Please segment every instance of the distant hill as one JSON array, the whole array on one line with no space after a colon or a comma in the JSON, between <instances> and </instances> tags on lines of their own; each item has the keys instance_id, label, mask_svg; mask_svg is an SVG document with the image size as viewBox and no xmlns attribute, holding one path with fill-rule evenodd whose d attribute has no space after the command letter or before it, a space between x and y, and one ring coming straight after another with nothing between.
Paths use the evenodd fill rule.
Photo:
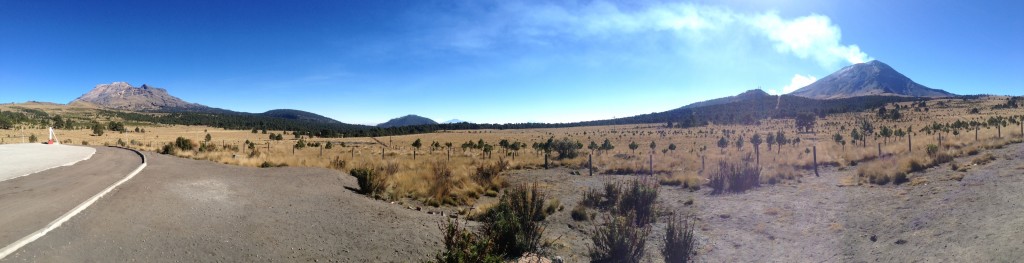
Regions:
<instances>
[{"instance_id":1,"label":"distant hill","mask_svg":"<svg viewBox=\"0 0 1024 263\"><path fill-rule=\"evenodd\" d=\"M210 107L194 103L190 103L176 97L170 95L165 89L153 87L144 84L140 87L134 87L125 82L114 82L110 84L101 84L96 86L91 90L68 104L74 104L77 102L87 102L104 108L133 111L194 110L205 110Z\"/></svg>"},{"instance_id":2,"label":"distant hill","mask_svg":"<svg viewBox=\"0 0 1024 263\"><path fill-rule=\"evenodd\" d=\"M865 63L860 63L845 67L836 72L809 85L794 91L789 95L818 99L827 99L848 98L862 96L891 96L936 98L941 97L951 97L956 95L943 90L929 88L913 81L904 75L898 72L888 65L876 60Z\"/></svg>"},{"instance_id":3,"label":"distant hill","mask_svg":"<svg viewBox=\"0 0 1024 263\"><path fill-rule=\"evenodd\" d=\"M398 127L405 126L428 125L434 125L438 123L428 118L410 114L408 115L392 119L384 123L378 124L377 127L384 128Z\"/></svg>"},{"instance_id":4,"label":"distant hill","mask_svg":"<svg viewBox=\"0 0 1024 263\"><path fill-rule=\"evenodd\" d=\"M442 124L446 124L459 123L468 122L466 121L465 121L457 119L453 119L443 122L442 123Z\"/></svg>"},{"instance_id":5,"label":"distant hill","mask_svg":"<svg viewBox=\"0 0 1024 263\"><path fill-rule=\"evenodd\" d=\"M757 99L770 96L770 95L762 90L758 89L752 89L737 95L704 101L690 104L681 108L695 108L729 103L742 101L749 100Z\"/></svg>"},{"instance_id":6,"label":"distant hill","mask_svg":"<svg viewBox=\"0 0 1024 263\"><path fill-rule=\"evenodd\" d=\"M299 110L287 109L277 109L258 114L264 116L288 119L292 120L309 121L320 123L329 123L327 124L342 123L337 120L313 113Z\"/></svg>"}]
</instances>

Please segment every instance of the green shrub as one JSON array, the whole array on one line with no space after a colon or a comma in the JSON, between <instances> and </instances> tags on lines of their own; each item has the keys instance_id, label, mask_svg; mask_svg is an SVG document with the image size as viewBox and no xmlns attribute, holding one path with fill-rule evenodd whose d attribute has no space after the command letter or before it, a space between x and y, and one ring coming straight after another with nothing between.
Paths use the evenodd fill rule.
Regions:
<instances>
[{"instance_id":1,"label":"green shrub","mask_svg":"<svg viewBox=\"0 0 1024 263\"><path fill-rule=\"evenodd\" d=\"M370 196L375 197L384 191L384 184L383 175L377 173L376 169L370 168L355 168L350 171L350 175L356 177L361 193Z\"/></svg>"},{"instance_id":2,"label":"green shrub","mask_svg":"<svg viewBox=\"0 0 1024 263\"><path fill-rule=\"evenodd\" d=\"M542 243L541 237L545 229L540 221L544 220L543 212L545 195L539 190L537 184L529 187L516 186L507 190L496 206L489 210L483 226L483 233L494 243L496 252L506 258L518 257L528 252L541 254L541 250L547 248L549 244Z\"/></svg>"},{"instance_id":3,"label":"green shrub","mask_svg":"<svg viewBox=\"0 0 1024 263\"><path fill-rule=\"evenodd\" d=\"M161 154L165 154L172 155L175 153L175 148L173 144L168 143L163 146L160 152Z\"/></svg>"},{"instance_id":4,"label":"green shrub","mask_svg":"<svg viewBox=\"0 0 1024 263\"><path fill-rule=\"evenodd\" d=\"M649 226L640 227L633 224L634 219L618 216L610 218L607 223L597 228L591 235L591 239L594 245L590 248L589 255L591 258L591 262L640 262L643 256L647 237L651 231Z\"/></svg>"},{"instance_id":5,"label":"green shrub","mask_svg":"<svg viewBox=\"0 0 1024 263\"><path fill-rule=\"evenodd\" d=\"M929 156L933 156L938 153L939 149L939 146L932 144L928 144L926 147L926 152Z\"/></svg>"},{"instance_id":6,"label":"green shrub","mask_svg":"<svg viewBox=\"0 0 1024 263\"><path fill-rule=\"evenodd\" d=\"M181 137L177 137L175 141L174 145L177 149L185 151L189 151L193 150L195 144L189 139L188 139Z\"/></svg>"},{"instance_id":7,"label":"green shrub","mask_svg":"<svg viewBox=\"0 0 1024 263\"><path fill-rule=\"evenodd\" d=\"M558 211L558 207L560 206L560 200L558 199L554 199L549 202L544 211L546 216L551 215Z\"/></svg>"},{"instance_id":8,"label":"green shrub","mask_svg":"<svg viewBox=\"0 0 1024 263\"><path fill-rule=\"evenodd\" d=\"M662 252L665 262L690 262L695 246L694 234L695 222L691 217L684 217L680 219L673 217L668 223L665 238L665 243Z\"/></svg>"},{"instance_id":9,"label":"green shrub","mask_svg":"<svg viewBox=\"0 0 1024 263\"><path fill-rule=\"evenodd\" d=\"M29 141L30 143L34 143L38 142L38 138L35 134L31 134L29 137Z\"/></svg>"},{"instance_id":10,"label":"green shrub","mask_svg":"<svg viewBox=\"0 0 1024 263\"><path fill-rule=\"evenodd\" d=\"M445 248L435 256L435 262L442 263L449 263L478 262L487 263L491 262L496 263L502 262L503 258L499 255L494 253L494 245L490 241L471 232L462 225L457 220L449 220L439 225L443 234L443 241Z\"/></svg>"},{"instance_id":11,"label":"green shrub","mask_svg":"<svg viewBox=\"0 0 1024 263\"><path fill-rule=\"evenodd\" d=\"M576 221L585 221L589 220L589 217L587 213L586 207L583 205L577 205L571 212L571 218Z\"/></svg>"},{"instance_id":12,"label":"green shrub","mask_svg":"<svg viewBox=\"0 0 1024 263\"><path fill-rule=\"evenodd\" d=\"M641 179L633 179L623 191L621 200L617 203L619 204L615 210L621 216L631 216L635 221L636 226L644 226L655 221L655 204L657 197L659 188L659 184L653 180Z\"/></svg>"},{"instance_id":13,"label":"green shrub","mask_svg":"<svg viewBox=\"0 0 1024 263\"><path fill-rule=\"evenodd\" d=\"M620 185L615 183L607 183L605 186L604 200L602 202L600 206L601 209L609 209L613 208L617 206L621 196L622 190Z\"/></svg>"}]
</instances>

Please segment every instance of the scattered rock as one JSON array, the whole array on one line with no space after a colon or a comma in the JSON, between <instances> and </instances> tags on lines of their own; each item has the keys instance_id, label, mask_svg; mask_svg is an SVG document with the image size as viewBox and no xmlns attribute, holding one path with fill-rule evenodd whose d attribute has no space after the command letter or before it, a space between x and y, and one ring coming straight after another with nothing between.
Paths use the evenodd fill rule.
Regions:
<instances>
[{"instance_id":1,"label":"scattered rock","mask_svg":"<svg viewBox=\"0 0 1024 263\"><path fill-rule=\"evenodd\" d=\"M872 242L876 242L877 241L877 237L876 235L872 235L871 234L870 239Z\"/></svg>"},{"instance_id":2,"label":"scattered rock","mask_svg":"<svg viewBox=\"0 0 1024 263\"><path fill-rule=\"evenodd\" d=\"M895 241L895 244L901 245L907 243L907 241L902 239L897 239L899 240Z\"/></svg>"}]
</instances>

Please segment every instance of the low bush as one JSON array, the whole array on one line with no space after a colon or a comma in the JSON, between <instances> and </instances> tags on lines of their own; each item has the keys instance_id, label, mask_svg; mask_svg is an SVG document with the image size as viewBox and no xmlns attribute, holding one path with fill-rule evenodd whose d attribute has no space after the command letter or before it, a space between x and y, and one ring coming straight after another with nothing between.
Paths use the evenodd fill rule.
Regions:
<instances>
[{"instance_id":1,"label":"low bush","mask_svg":"<svg viewBox=\"0 0 1024 263\"><path fill-rule=\"evenodd\" d=\"M435 161L432 166L433 178L430 190L430 196L435 199L443 201L447 198L449 198L453 188L454 188L454 182L452 174L452 169L448 166L448 162L442 161Z\"/></svg>"},{"instance_id":2,"label":"low bush","mask_svg":"<svg viewBox=\"0 0 1024 263\"><path fill-rule=\"evenodd\" d=\"M384 192L386 181L383 174L379 173L376 169L364 167L362 168L355 168L350 171L350 175L356 177L361 193L373 197L375 197Z\"/></svg>"},{"instance_id":3,"label":"low bush","mask_svg":"<svg viewBox=\"0 0 1024 263\"><path fill-rule=\"evenodd\" d=\"M972 163L978 165L983 165L995 160L996 159L993 155L989 153L985 153L985 154L978 157L972 160Z\"/></svg>"},{"instance_id":4,"label":"low bush","mask_svg":"<svg viewBox=\"0 0 1024 263\"><path fill-rule=\"evenodd\" d=\"M277 164L267 161L265 161L258 166L261 168L282 167L284 167L288 165L284 163Z\"/></svg>"},{"instance_id":5,"label":"low bush","mask_svg":"<svg viewBox=\"0 0 1024 263\"><path fill-rule=\"evenodd\" d=\"M509 162L503 158L499 158L495 163L484 163L477 167L476 173L473 178L477 183L477 184L486 189L497 189L502 183L500 174L509 168Z\"/></svg>"},{"instance_id":6,"label":"low bush","mask_svg":"<svg viewBox=\"0 0 1024 263\"><path fill-rule=\"evenodd\" d=\"M188 139L181 137L177 137L174 144L175 148L176 148L183 151L190 151L194 149L195 145L190 139Z\"/></svg>"},{"instance_id":7,"label":"low bush","mask_svg":"<svg viewBox=\"0 0 1024 263\"><path fill-rule=\"evenodd\" d=\"M933 156L932 165L932 166L936 166L953 161L954 157L948 154L944 153L937 153L937 154Z\"/></svg>"},{"instance_id":8,"label":"low bush","mask_svg":"<svg viewBox=\"0 0 1024 263\"><path fill-rule=\"evenodd\" d=\"M468 230L456 220L449 220L444 223L438 224L443 234L443 238L444 250L438 253L435 257L435 262L442 263L458 263L469 262L496 263L503 262L503 258L499 255L494 253L494 245L488 240Z\"/></svg>"},{"instance_id":9,"label":"low bush","mask_svg":"<svg viewBox=\"0 0 1024 263\"><path fill-rule=\"evenodd\" d=\"M623 192L621 200L619 200L617 208L614 210L621 216L631 216L635 221L636 226L644 226L655 221L656 214L655 211L655 202L657 198L659 188L659 184L651 180L643 179L635 179L630 182Z\"/></svg>"},{"instance_id":10,"label":"low bush","mask_svg":"<svg viewBox=\"0 0 1024 263\"><path fill-rule=\"evenodd\" d=\"M583 198L580 205L593 208L599 208L603 202L603 194L596 189L589 189L584 191Z\"/></svg>"},{"instance_id":11,"label":"low bush","mask_svg":"<svg viewBox=\"0 0 1024 263\"><path fill-rule=\"evenodd\" d=\"M689 262L695 249L694 231L695 227L695 219L688 217L684 217L680 218L674 217L667 224L664 246L662 250L662 254L666 262Z\"/></svg>"},{"instance_id":12,"label":"low bush","mask_svg":"<svg viewBox=\"0 0 1024 263\"><path fill-rule=\"evenodd\" d=\"M553 214L558 211L560 206L561 206L560 201L559 199L554 199L549 202L544 211L546 217Z\"/></svg>"},{"instance_id":13,"label":"low bush","mask_svg":"<svg viewBox=\"0 0 1024 263\"><path fill-rule=\"evenodd\" d=\"M650 232L650 226L639 227L633 223L634 219L620 216L615 216L606 221L604 225L600 226L590 235L594 245L590 248L589 255L592 262L640 262L643 256L646 243L646 239Z\"/></svg>"},{"instance_id":14,"label":"low bush","mask_svg":"<svg viewBox=\"0 0 1024 263\"><path fill-rule=\"evenodd\" d=\"M571 212L571 218L576 221L585 221L589 220L589 217L587 213L586 207L583 205L577 205Z\"/></svg>"},{"instance_id":15,"label":"low bush","mask_svg":"<svg viewBox=\"0 0 1024 263\"><path fill-rule=\"evenodd\" d=\"M620 198L622 192L621 185L614 183L607 183L605 186L605 191L603 195L603 200L599 206L599 208L604 209L610 209L616 207Z\"/></svg>"},{"instance_id":16,"label":"low bush","mask_svg":"<svg viewBox=\"0 0 1024 263\"><path fill-rule=\"evenodd\" d=\"M897 174L893 176L892 180L893 184L898 185L902 184L903 183L909 182L909 180L906 173L897 173Z\"/></svg>"},{"instance_id":17,"label":"low bush","mask_svg":"<svg viewBox=\"0 0 1024 263\"><path fill-rule=\"evenodd\" d=\"M486 215L483 230L484 235L495 244L495 252L507 258L520 256L526 253L538 253L547 248L550 244L543 243L541 238L545 228L541 223L545 218L543 211L545 196L535 184L529 187L515 186L507 190L505 194L500 199L497 205L490 209Z\"/></svg>"},{"instance_id":18,"label":"low bush","mask_svg":"<svg viewBox=\"0 0 1024 263\"><path fill-rule=\"evenodd\" d=\"M174 145L169 143L170 144L165 144L160 151L161 154L166 154L171 155L175 154L175 149ZM84 144L82 145L86 145L88 144Z\"/></svg>"},{"instance_id":19,"label":"low bush","mask_svg":"<svg viewBox=\"0 0 1024 263\"><path fill-rule=\"evenodd\" d=\"M934 144L928 144L926 147L926 152L929 156L933 156L938 153L940 147Z\"/></svg>"},{"instance_id":20,"label":"low bush","mask_svg":"<svg viewBox=\"0 0 1024 263\"><path fill-rule=\"evenodd\" d=\"M713 189L711 194L715 195L727 193L741 193L753 188L760 186L760 177L761 169L745 164L741 166L721 161L717 171L712 172L709 185Z\"/></svg>"},{"instance_id":21,"label":"low bush","mask_svg":"<svg viewBox=\"0 0 1024 263\"><path fill-rule=\"evenodd\" d=\"M346 168L347 164L346 160L339 159L341 158L337 156L331 161L330 166L332 168L342 170Z\"/></svg>"}]
</instances>

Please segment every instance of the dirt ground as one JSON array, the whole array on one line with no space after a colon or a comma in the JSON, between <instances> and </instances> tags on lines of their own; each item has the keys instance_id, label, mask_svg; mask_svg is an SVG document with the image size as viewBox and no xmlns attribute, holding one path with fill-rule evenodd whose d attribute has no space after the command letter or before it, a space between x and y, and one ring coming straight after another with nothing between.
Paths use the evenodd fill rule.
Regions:
<instances>
[{"instance_id":1,"label":"dirt ground","mask_svg":"<svg viewBox=\"0 0 1024 263\"><path fill-rule=\"evenodd\" d=\"M820 178L806 172L798 183L765 186L745 193L711 196L707 188L695 192L678 187L661 186L659 201L662 218L672 213L695 215L697 219L698 262L1011 262L1024 257L1024 161L1024 144L1012 144L990 152L998 158L990 163L971 167L965 172L953 172L948 164L910 175L912 179L928 181L919 185L841 186L843 178L856 175L856 167L841 170L834 168L823 169ZM587 176L569 175L570 170L518 171L512 178L515 183L539 183L553 199L559 199L565 209L548 218L546 237L560 237L554 253L573 262L588 261L587 252L592 243L588 236L596 226L594 222L578 222L571 219L568 212L581 200L583 189L603 187L604 182L627 179L623 176ZM660 221L654 225L647 243L645 261L661 262L660 249L663 243L666 222ZM957 158L957 163L966 163L975 156ZM959 181L952 178L956 174L965 176Z\"/></svg>"}]
</instances>

